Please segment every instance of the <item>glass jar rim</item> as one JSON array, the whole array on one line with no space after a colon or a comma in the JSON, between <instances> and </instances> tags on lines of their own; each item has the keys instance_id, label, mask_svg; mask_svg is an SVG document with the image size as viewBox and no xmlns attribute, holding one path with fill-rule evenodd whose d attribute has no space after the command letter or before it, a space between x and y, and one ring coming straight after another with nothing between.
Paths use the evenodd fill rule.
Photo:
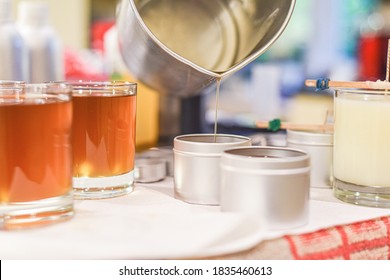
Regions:
<instances>
[{"instance_id":1,"label":"glass jar rim","mask_svg":"<svg viewBox=\"0 0 390 280\"><path fill-rule=\"evenodd\" d=\"M136 95L137 91L137 83L126 81L103 81L81 80L69 80L64 82L72 86L74 96L106 96L129 95Z\"/></svg>"},{"instance_id":2,"label":"glass jar rim","mask_svg":"<svg viewBox=\"0 0 390 280\"><path fill-rule=\"evenodd\" d=\"M57 102L67 102L72 100L72 88L69 84L63 83L26 83L21 86L0 87L0 105L21 105L25 104L32 105L37 105L50 103Z\"/></svg>"},{"instance_id":3,"label":"glass jar rim","mask_svg":"<svg viewBox=\"0 0 390 280\"><path fill-rule=\"evenodd\" d=\"M337 88L336 90L335 88L335 93L348 94L348 93L353 94L374 95L385 95L387 92L390 96L390 90L384 89L367 89L343 88Z\"/></svg>"},{"instance_id":4,"label":"glass jar rim","mask_svg":"<svg viewBox=\"0 0 390 280\"><path fill-rule=\"evenodd\" d=\"M103 81L83 80L67 80L69 81L64 81L62 82L70 84L73 88L77 89L81 89L86 88L86 89L101 88L106 88L127 87L133 87L137 85L136 83L127 81Z\"/></svg>"},{"instance_id":5,"label":"glass jar rim","mask_svg":"<svg viewBox=\"0 0 390 280\"><path fill-rule=\"evenodd\" d=\"M26 83L24 81L10 80L0 80L0 88L6 88L19 87L23 87Z\"/></svg>"}]
</instances>

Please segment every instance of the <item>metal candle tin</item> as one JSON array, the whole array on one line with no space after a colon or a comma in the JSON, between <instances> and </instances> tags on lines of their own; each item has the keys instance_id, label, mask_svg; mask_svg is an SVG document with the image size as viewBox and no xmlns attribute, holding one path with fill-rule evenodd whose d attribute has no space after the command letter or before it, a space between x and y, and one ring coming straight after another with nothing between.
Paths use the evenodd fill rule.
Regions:
<instances>
[{"instance_id":1,"label":"metal candle tin","mask_svg":"<svg viewBox=\"0 0 390 280\"><path fill-rule=\"evenodd\" d=\"M220 172L219 171L220 157L224 150L242 146L250 146L251 142L250 138L242 136L222 134L217 134L216 138L214 134L191 134L187 135L177 136L174 140L174 187L175 197L182 200L190 203L212 205L219 205L220 192L219 191Z\"/></svg>"},{"instance_id":2,"label":"metal candle tin","mask_svg":"<svg viewBox=\"0 0 390 280\"><path fill-rule=\"evenodd\" d=\"M311 187L322 188L331 188L332 184L332 176L333 146L333 134L331 133L313 132L299 131L287 130L287 146L293 148L303 150L310 155L311 167Z\"/></svg>"},{"instance_id":3,"label":"metal candle tin","mask_svg":"<svg viewBox=\"0 0 390 280\"><path fill-rule=\"evenodd\" d=\"M246 147L244 148L238 148L225 151L221 157L221 164L220 168L221 172L221 210L241 212L253 215L262 220L266 229L280 229L301 226L308 222L308 209L310 182L310 164L309 155L303 151L288 148L276 147Z\"/></svg>"},{"instance_id":4,"label":"metal candle tin","mask_svg":"<svg viewBox=\"0 0 390 280\"><path fill-rule=\"evenodd\" d=\"M149 183L156 182L160 181L164 179L166 175L166 171L167 167L165 159L153 158L136 158L135 161L135 167L134 169L135 173L134 177L136 182L143 183Z\"/></svg>"},{"instance_id":5,"label":"metal candle tin","mask_svg":"<svg viewBox=\"0 0 390 280\"><path fill-rule=\"evenodd\" d=\"M150 159L155 158L166 161L166 176L173 176L173 147L171 146L163 146L161 147L154 147L147 150L139 154L139 158L145 158Z\"/></svg>"}]
</instances>

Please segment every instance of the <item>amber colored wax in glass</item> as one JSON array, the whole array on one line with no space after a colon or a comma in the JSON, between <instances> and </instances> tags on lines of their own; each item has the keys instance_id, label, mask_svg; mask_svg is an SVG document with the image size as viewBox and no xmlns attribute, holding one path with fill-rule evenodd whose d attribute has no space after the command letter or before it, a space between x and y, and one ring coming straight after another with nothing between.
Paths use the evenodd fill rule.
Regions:
<instances>
[{"instance_id":1,"label":"amber colored wax in glass","mask_svg":"<svg viewBox=\"0 0 390 280\"><path fill-rule=\"evenodd\" d=\"M135 139L136 103L136 95L121 95L99 96L87 95L81 96L73 95L74 114L73 133L73 177L105 177L123 174L130 172L134 167Z\"/></svg>"},{"instance_id":2,"label":"amber colored wax in glass","mask_svg":"<svg viewBox=\"0 0 390 280\"><path fill-rule=\"evenodd\" d=\"M26 202L64 195L72 189L72 156L70 139L72 118L72 106L70 101L44 101L40 105L26 102L17 104L11 102L0 104L0 203Z\"/></svg>"}]
</instances>

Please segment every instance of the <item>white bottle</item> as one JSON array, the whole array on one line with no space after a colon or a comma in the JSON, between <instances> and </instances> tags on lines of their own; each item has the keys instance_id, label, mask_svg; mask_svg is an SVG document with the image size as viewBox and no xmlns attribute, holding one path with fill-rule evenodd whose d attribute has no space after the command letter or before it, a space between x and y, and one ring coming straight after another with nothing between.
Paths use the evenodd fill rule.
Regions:
<instances>
[{"instance_id":1,"label":"white bottle","mask_svg":"<svg viewBox=\"0 0 390 280\"><path fill-rule=\"evenodd\" d=\"M29 69L27 53L27 48L15 24L12 19L12 11L11 0L0 0L0 80L6 80L29 81Z\"/></svg>"},{"instance_id":2,"label":"white bottle","mask_svg":"<svg viewBox=\"0 0 390 280\"><path fill-rule=\"evenodd\" d=\"M60 81L64 80L64 59L62 43L60 39L57 35L54 29L49 23L49 10L47 4L43 2L27 1L19 3L18 10L18 24L20 32L25 42L26 42L29 53L30 67L30 82L37 83L52 81Z\"/></svg>"}]
</instances>

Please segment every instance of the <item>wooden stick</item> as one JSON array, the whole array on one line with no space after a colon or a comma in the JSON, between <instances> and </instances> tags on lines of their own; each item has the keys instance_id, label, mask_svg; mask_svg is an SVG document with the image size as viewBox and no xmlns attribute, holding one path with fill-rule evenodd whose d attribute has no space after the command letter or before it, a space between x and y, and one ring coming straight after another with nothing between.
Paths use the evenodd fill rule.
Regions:
<instances>
[{"instance_id":1,"label":"wooden stick","mask_svg":"<svg viewBox=\"0 0 390 280\"><path fill-rule=\"evenodd\" d=\"M330 81L332 80L328 81L328 87L331 88L346 88L367 89L390 89L390 83L386 81L375 81L377 82L371 81ZM308 87L317 87L317 80L306 80L304 84Z\"/></svg>"},{"instance_id":2,"label":"wooden stick","mask_svg":"<svg viewBox=\"0 0 390 280\"><path fill-rule=\"evenodd\" d=\"M320 124L302 124L285 122L281 122L280 129L298 130L311 131L324 131L333 132L333 124L328 123ZM269 122L265 121L257 121L256 123L256 127L259 128L269 128Z\"/></svg>"},{"instance_id":3,"label":"wooden stick","mask_svg":"<svg viewBox=\"0 0 390 280\"><path fill-rule=\"evenodd\" d=\"M388 41L387 57L386 72L386 82L389 82L390 70L390 38Z\"/></svg>"}]
</instances>

